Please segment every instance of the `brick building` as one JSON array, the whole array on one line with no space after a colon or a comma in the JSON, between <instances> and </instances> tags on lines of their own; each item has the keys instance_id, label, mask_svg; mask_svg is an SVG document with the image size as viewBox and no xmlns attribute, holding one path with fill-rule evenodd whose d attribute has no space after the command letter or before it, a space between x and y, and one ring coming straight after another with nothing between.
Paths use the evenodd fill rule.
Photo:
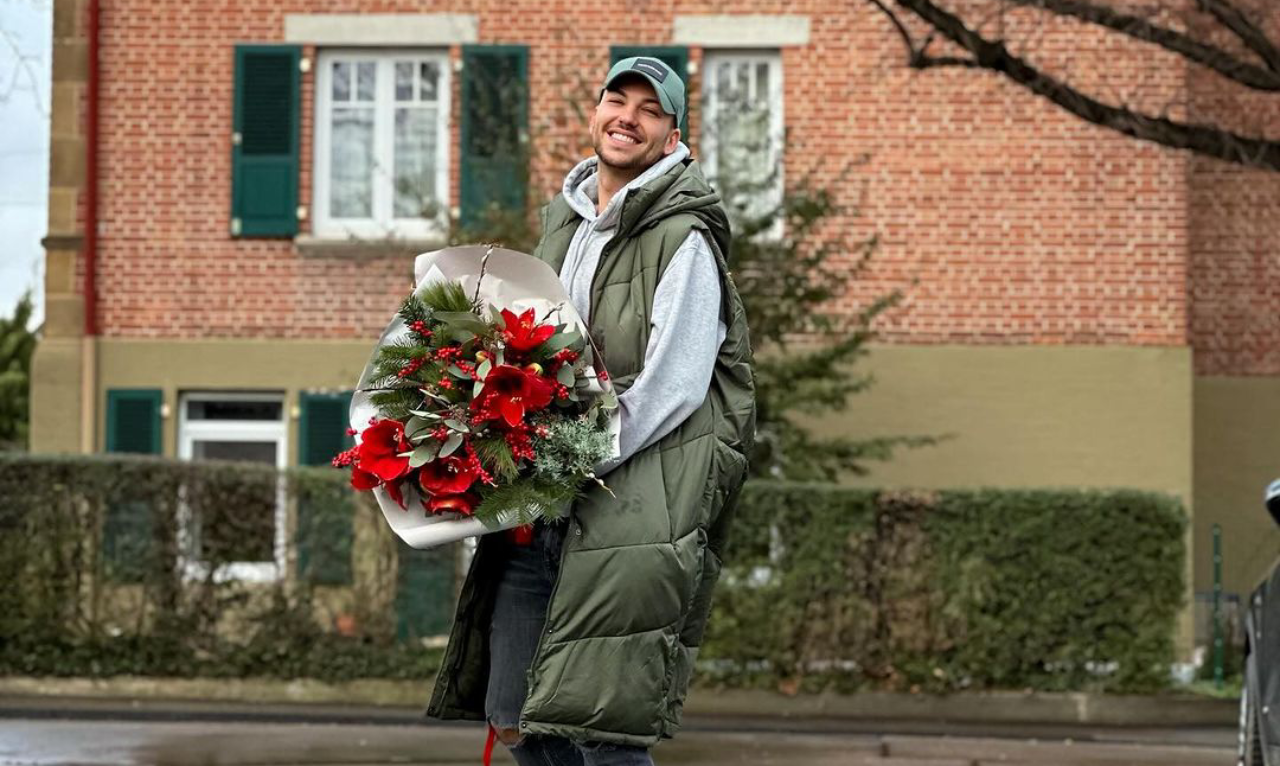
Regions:
<instances>
[{"instance_id":1,"label":"brick building","mask_svg":"<svg viewBox=\"0 0 1280 766\"><path fill-rule=\"evenodd\" d=\"M335 450L343 398L411 279L412 254L439 246L450 225L477 220L486 204L538 204L553 194L572 161L590 151L582 116L610 59L647 51L687 72L690 94L689 144L709 166L728 141L706 118L732 92L743 93L766 114L785 179L807 175L862 211L833 225L882 240L871 270L841 302L850 309L893 288L905 289L906 302L883 321L881 341L867 364L880 382L849 411L814 427L868 434L933 433L955 437L937 447L907 453L869 477L872 484L908 486L1126 486L1179 494L1193 512L1193 584L1197 593L1209 590L1208 529L1217 522L1225 529L1227 592L1246 593L1280 547L1259 502L1264 483L1279 473L1280 355L1280 214L1280 178L1136 142L1081 122L993 76L964 71L909 72L894 32L871 7L820 0L649 3L585 7L565 3L360 0L193 5L169 0L56 0L53 123L45 334L35 360L32 443L42 451L134 450L189 457L239 455L283 465L320 462ZM1140 102L1276 122L1277 110L1178 60L1063 22L1036 27L1042 56L1070 63L1079 82L1132 72ZM851 175L840 169L864 154L869 160Z\"/></svg>"}]
</instances>

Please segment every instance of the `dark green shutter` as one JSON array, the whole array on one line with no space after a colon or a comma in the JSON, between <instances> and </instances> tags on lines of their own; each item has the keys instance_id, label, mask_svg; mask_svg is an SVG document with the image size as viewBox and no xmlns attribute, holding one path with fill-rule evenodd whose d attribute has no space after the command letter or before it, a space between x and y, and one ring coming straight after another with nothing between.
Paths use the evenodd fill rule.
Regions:
<instances>
[{"instance_id":1,"label":"dark green shutter","mask_svg":"<svg viewBox=\"0 0 1280 766\"><path fill-rule=\"evenodd\" d=\"M622 59L638 56L644 56L657 59L667 64L684 82L686 90L686 114L680 125L682 141L688 142L688 114L691 102L689 87L688 62L688 48L679 46L655 46L617 45L611 47L610 67Z\"/></svg>"},{"instance_id":2,"label":"dark green shutter","mask_svg":"<svg viewBox=\"0 0 1280 766\"><path fill-rule=\"evenodd\" d=\"M235 48L235 66L232 151L232 234L243 237L291 237L297 233L298 180L299 176L299 77L300 47L285 45L244 45Z\"/></svg>"},{"instance_id":3,"label":"dark green shutter","mask_svg":"<svg viewBox=\"0 0 1280 766\"><path fill-rule=\"evenodd\" d=\"M419 550L398 543L397 585L395 607L397 618L397 638L403 642L448 633L455 594L454 587L456 546L443 546L426 550Z\"/></svg>"},{"instance_id":4,"label":"dark green shutter","mask_svg":"<svg viewBox=\"0 0 1280 766\"><path fill-rule=\"evenodd\" d=\"M106 451L120 453L160 454L162 450L160 416L163 393L157 389L114 389L107 392L106 431Z\"/></svg>"},{"instance_id":5,"label":"dark green shutter","mask_svg":"<svg viewBox=\"0 0 1280 766\"><path fill-rule=\"evenodd\" d=\"M464 229L474 230L485 225L487 210L518 211L525 210L528 180L528 47L521 45L465 45L463 49L463 64L461 85L460 222Z\"/></svg>"},{"instance_id":6,"label":"dark green shutter","mask_svg":"<svg viewBox=\"0 0 1280 766\"><path fill-rule=\"evenodd\" d=\"M120 583L137 583L145 581L154 531L152 506L144 500L117 499L108 503L104 510L102 537L102 558L104 573L110 580ZM163 394L159 389L116 389L107 391L106 426L106 452L160 454L162 450L161 413Z\"/></svg>"},{"instance_id":7,"label":"dark green shutter","mask_svg":"<svg viewBox=\"0 0 1280 766\"><path fill-rule=\"evenodd\" d=\"M299 497L296 538L298 576L315 584L344 585L352 583L353 499L349 491L334 495L317 491L314 495L304 491ZM300 397L299 440L298 463L307 466L327 466L335 455L349 448L354 441L346 433L351 392L339 394L302 393Z\"/></svg>"}]
</instances>

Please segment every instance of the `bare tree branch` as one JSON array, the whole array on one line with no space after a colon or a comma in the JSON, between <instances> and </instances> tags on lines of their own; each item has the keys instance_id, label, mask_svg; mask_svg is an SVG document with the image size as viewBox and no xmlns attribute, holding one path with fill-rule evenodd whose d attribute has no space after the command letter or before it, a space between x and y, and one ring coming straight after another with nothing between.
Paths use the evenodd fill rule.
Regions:
<instances>
[{"instance_id":1,"label":"bare tree branch","mask_svg":"<svg viewBox=\"0 0 1280 766\"><path fill-rule=\"evenodd\" d=\"M1045 98L1081 119L1132 137L1242 165L1280 171L1280 141L1247 136L1217 126L1177 121L1102 102L1033 66L1025 60L1011 53L1003 41L988 39L966 25L962 19L929 0L895 0L896 5L909 11L970 55L973 66L1001 74L1022 87ZM878 0L867 0L892 17L893 11ZM911 65L921 52L909 48ZM1026 4L1055 2L1058 0L1024 0ZM896 24L907 29L900 18Z\"/></svg>"},{"instance_id":2,"label":"bare tree branch","mask_svg":"<svg viewBox=\"0 0 1280 766\"><path fill-rule=\"evenodd\" d=\"M1184 33L1153 23L1142 17L1118 12L1110 7L1085 0L1007 0L1015 5L1041 9L1060 16L1074 18L1121 33L1135 39L1157 45L1213 70L1249 88L1263 91L1280 92L1280 71L1268 63L1268 69L1241 60L1238 56L1215 46L1203 43ZM1203 5L1225 6L1224 0L1198 0ZM1266 50L1266 37L1261 37L1260 49ZM1278 52L1271 45L1270 53L1275 56Z\"/></svg>"},{"instance_id":3,"label":"bare tree branch","mask_svg":"<svg viewBox=\"0 0 1280 766\"><path fill-rule=\"evenodd\" d=\"M1237 8L1228 0L1197 0L1197 5L1201 10L1210 14L1223 26L1228 29L1240 39L1242 43L1257 55L1272 72L1280 73L1280 48L1268 38L1261 28L1248 19L1244 12Z\"/></svg>"}]
</instances>

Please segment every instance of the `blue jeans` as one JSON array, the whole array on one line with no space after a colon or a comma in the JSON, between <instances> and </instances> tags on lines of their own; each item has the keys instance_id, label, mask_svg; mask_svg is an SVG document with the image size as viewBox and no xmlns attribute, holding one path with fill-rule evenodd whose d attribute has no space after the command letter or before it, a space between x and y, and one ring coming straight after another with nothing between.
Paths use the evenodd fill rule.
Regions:
<instances>
[{"instance_id":1,"label":"blue jeans","mask_svg":"<svg viewBox=\"0 0 1280 766\"><path fill-rule=\"evenodd\" d=\"M537 523L532 544L526 546L514 545L504 536L499 542L503 552L497 556L498 568L491 575L499 578L489 638L491 664L485 704L487 719L499 730L518 730L521 712L527 693L527 671L531 664L545 624L548 605L559 569L559 562L567 525L560 523ZM646 748L604 743L580 743L563 738L531 735L508 747L518 766L654 766Z\"/></svg>"}]
</instances>

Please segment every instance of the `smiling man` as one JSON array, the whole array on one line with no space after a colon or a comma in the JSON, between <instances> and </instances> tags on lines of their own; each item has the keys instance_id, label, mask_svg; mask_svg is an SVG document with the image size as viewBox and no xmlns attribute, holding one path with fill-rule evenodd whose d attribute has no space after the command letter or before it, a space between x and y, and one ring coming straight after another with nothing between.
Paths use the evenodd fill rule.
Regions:
<instances>
[{"instance_id":1,"label":"smiling man","mask_svg":"<svg viewBox=\"0 0 1280 766\"><path fill-rule=\"evenodd\" d=\"M429 712L443 718L485 719L521 766L642 766L652 763L648 748L678 731L684 699L708 614L729 522L744 476L756 419L751 354L743 308L725 264L731 238L725 212L683 142L678 128L686 108L684 85L676 73L658 59L641 57L622 60L609 71L588 127L596 154L570 170L561 193L542 211L543 236L535 254L555 268L589 330L619 396L620 455L595 468L610 489L589 484L567 512L567 523L538 523L531 542L493 534L482 538L468 576Z\"/></svg>"}]
</instances>

